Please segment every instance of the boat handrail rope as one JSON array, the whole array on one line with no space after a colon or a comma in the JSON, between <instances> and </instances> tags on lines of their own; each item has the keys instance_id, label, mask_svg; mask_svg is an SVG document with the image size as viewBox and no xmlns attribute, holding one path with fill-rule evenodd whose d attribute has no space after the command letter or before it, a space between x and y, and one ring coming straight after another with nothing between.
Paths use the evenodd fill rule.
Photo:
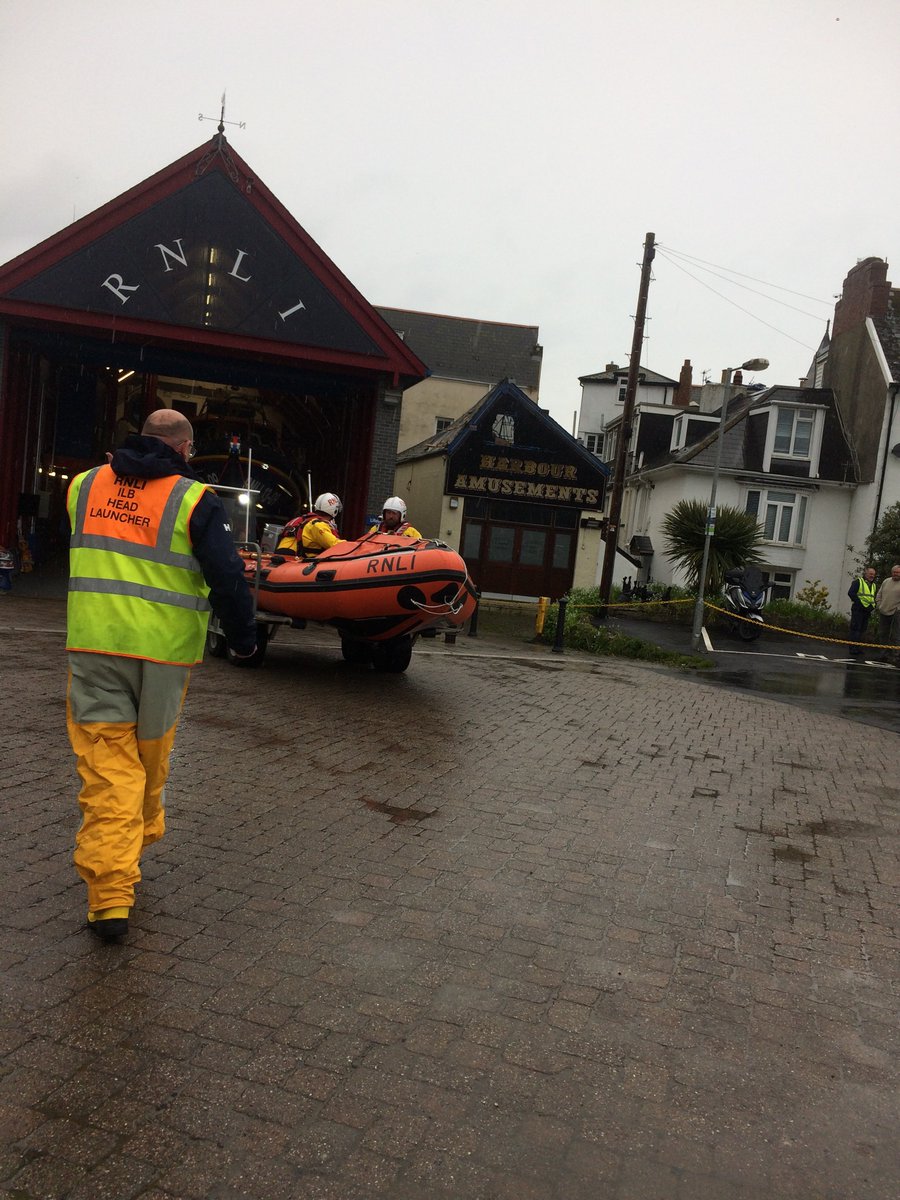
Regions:
<instances>
[{"instance_id":1,"label":"boat handrail rope","mask_svg":"<svg viewBox=\"0 0 900 1200\"><path fill-rule=\"evenodd\" d=\"M417 601L413 602L416 608L430 615L443 615L449 613L455 615L460 611L463 606L466 587L465 580L454 597L440 605L429 605L425 603Z\"/></svg>"}]
</instances>

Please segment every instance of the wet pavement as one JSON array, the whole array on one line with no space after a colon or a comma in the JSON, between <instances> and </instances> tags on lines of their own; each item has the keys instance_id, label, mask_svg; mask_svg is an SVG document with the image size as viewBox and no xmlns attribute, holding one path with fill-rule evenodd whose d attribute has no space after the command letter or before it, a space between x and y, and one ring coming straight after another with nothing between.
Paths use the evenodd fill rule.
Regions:
<instances>
[{"instance_id":1,"label":"wet pavement","mask_svg":"<svg viewBox=\"0 0 900 1200\"><path fill-rule=\"evenodd\" d=\"M195 672L173 758L167 838L148 851L127 945L104 947L82 928L84 893L71 865L76 779L64 729L63 604L14 596L0 600L2 1033L0 1189L18 1200L304 1198L420 1200L887 1200L897 1194L899 744L891 729L709 683L689 673L484 638L418 645L409 672L395 678L344 664L328 631L291 634L273 644L262 671L241 671L214 659ZM886 681L892 671L852 665Z\"/></svg>"},{"instance_id":2,"label":"wet pavement","mask_svg":"<svg viewBox=\"0 0 900 1200\"><path fill-rule=\"evenodd\" d=\"M750 643L717 631L710 635L713 649L700 652L713 666L695 675L698 681L762 698L798 705L806 711L830 714L900 732L900 671L895 666L872 659L847 657L847 646L766 630L758 640ZM608 627L648 641L683 655L692 653L690 627L615 617L609 619Z\"/></svg>"}]
</instances>

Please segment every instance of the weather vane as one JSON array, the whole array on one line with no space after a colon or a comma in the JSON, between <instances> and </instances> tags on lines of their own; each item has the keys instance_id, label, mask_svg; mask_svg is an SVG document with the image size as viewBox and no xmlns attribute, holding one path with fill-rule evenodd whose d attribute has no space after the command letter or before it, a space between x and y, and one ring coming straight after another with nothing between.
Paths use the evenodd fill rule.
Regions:
<instances>
[{"instance_id":1,"label":"weather vane","mask_svg":"<svg viewBox=\"0 0 900 1200\"><path fill-rule=\"evenodd\" d=\"M225 124L234 125L241 129L245 128L245 122L226 121L224 117L226 96L224 91L221 100L221 109L218 126L218 138L213 139L213 146L204 156L197 166L195 172L197 178L204 174L216 156L220 157L223 161L230 177L236 184L239 180L239 173L236 165L228 149L228 145L225 135ZM199 120L215 120L215 117L207 117L200 113ZM249 179L246 183L246 190L250 191L252 183Z\"/></svg>"},{"instance_id":2,"label":"weather vane","mask_svg":"<svg viewBox=\"0 0 900 1200\"><path fill-rule=\"evenodd\" d=\"M245 122L225 121L224 117L226 98L226 93L223 92L221 100L221 110L219 120L218 131L221 136L225 131L224 127L226 124L230 125L234 125L241 129L246 127ZM214 120L217 118L204 116L201 112L198 116L199 121L208 120Z\"/></svg>"}]
</instances>

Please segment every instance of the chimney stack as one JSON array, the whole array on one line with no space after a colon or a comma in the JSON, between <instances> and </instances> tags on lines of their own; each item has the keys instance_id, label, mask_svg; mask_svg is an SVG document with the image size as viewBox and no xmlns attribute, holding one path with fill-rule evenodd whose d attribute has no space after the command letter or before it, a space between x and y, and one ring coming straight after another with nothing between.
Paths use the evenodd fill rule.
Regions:
<instances>
[{"instance_id":1,"label":"chimney stack","mask_svg":"<svg viewBox=\"0 0 900 1200\"><path fill-rule=\"evenodd\" d=\"M692 367L690 359L685 359L680 374L678 383L673 398L673 406L686 407L691 403L692 383Z\"/></svg>"},{"instance_id":2,"label":"chimney stack","mask_svg":"<svg viewBox=\"0 0 900 1200\"><path fill-rule=\"evenodd\" d=\"M868 316L877 319L884 317L887 311L892 286L887 279L887 263L881 259L870 257L859 262L847 275L844 281L841 298L836 302L832 340L844 332L863 324Z\"/></svg>"}]
</instances>

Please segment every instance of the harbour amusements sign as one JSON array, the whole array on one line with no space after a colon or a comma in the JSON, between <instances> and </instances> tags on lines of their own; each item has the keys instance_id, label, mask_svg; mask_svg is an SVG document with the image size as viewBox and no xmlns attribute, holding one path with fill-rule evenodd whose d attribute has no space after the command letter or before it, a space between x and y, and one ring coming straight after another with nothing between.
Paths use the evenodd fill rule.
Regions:
<instances>
[{"instance_id":1,"label":"harbour amusements sign","mask_svg":"<svg viewBox=\"0 0 900 1200\"><path fill-rule=\"evenodd\" d=\"M602 509L607 472L602 463L566 432L509 380L496 386L448 448L445 493L454 495L514 500L584 509Z\"/></svg>"}]
</instances>

